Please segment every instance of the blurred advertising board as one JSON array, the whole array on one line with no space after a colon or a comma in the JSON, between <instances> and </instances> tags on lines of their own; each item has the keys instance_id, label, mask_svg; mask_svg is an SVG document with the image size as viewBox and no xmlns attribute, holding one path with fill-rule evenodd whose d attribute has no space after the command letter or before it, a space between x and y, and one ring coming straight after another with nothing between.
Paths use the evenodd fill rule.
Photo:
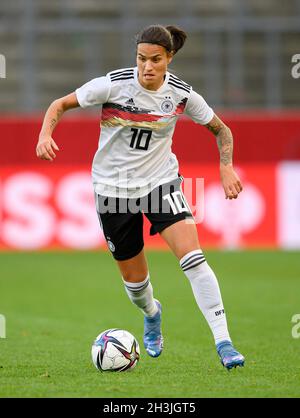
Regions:
<instances>
[{"instance_id":1,"label":"blurred advertising board","mask_svg":"<svg viewBox=\"0 0 300 418\"><path fill-rule=\"evenodd\" d=\"M203 164L185 163L180 165L180 172L184 177L183 190L196 220L201 246L217 248L300 248L300 162L289 162L241 164L235 167L245 188L237 200L226 200L219 178L218 164ZM0 167L0 250L87 249L107 248L100 228L95 209L94 197L89 165L57 165L45 162L45 165L7 166ZM145 243L147 248L166 248L160 236L149 237L149 223L145 217Z\"/></svg>"}]
</instances>

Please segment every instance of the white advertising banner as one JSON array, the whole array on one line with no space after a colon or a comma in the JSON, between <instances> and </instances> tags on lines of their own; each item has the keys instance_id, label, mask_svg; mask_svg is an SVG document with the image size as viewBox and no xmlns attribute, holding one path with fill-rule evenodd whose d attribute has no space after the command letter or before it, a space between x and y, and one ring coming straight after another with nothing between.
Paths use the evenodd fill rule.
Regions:
<instances>
[{"instance_id":1,"label":"white advertising banner","mask_svg":"<svg viewBox=\"0 0 300 418\"><path fill-rule=\"evenodd\" d=\"M277 233L279 246L285 248L300 248L300 162L284 162L277 165L277 200L278 218L277 225L278 229Z\"/></svg>"}]
</instances>

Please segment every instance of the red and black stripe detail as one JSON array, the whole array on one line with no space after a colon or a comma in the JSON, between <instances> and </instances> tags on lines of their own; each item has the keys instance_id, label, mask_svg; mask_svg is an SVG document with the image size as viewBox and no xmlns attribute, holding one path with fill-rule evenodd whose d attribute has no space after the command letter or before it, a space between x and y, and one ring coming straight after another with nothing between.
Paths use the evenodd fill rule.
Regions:
<instances>
[{"instance_id":1,"label":"red and black stripe detail","mask_svg":"<svg viewBox=\"0 0 300 418\"><path fill-rule=\"evenodd\" d=\"M135 107L128 106L124 106L117 104L111 103L107 103L103 105L102 112L102 121L105 121L114 117L137 122L155 122L159 120L163 116L155 115L150 115L151 110L139 109Z\"/></svg>"},{"instance_id":2,"label":"red and black stripe detail","mask_svg":"<svg viewBox=\"0 0 300 418\"><path fill-rule=\"evenodd\" d=\"M112 103L104 103L102 110L102 121L105 121L115 117L120 118L124 120L128 120L138 122L156 122L166 116L160 115L150 114L152 110L143 109L135 107L129 106L123 106L118 104ZM188 99L184 98L177 106L175 111L170 115L173 116L179 115L183 113Z\"/></svg>"},{"instance_id":3,"label":"red and black stripe detail","mask_svg":"<svg viewBox=\"0 0 300 418\"><path fill-rule=\"evenodd\" d=\"M174 113L175 115L179 115L183 113L185 109L187 102L188 99L187 98L183 98L182 100L177 106Z\"/></svg>"}]
</instances>

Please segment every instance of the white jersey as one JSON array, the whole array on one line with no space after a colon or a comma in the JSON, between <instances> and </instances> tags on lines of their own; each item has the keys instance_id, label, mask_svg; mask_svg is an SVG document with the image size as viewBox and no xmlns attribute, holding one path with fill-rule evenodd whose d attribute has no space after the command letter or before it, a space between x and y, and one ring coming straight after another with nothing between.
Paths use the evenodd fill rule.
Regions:
<instances>
[{"instance_id":1,"label":"white jersey","mask_svg":"<svg viewBox=\"0 0 300 418\"><path fill-rule=\"evenodd\" d=\"M156 91L146 89L139 83L137 67L113 71L102 77L96 78L88 82L76 90L77 99L81 107L85 108L91 106L102 105L101 124L101 130L98 149L93 160L92 176L95 192L105 196L134 198L143 197L156 187L175 179L178 175L178 160L171 150L173 134L178 117L182 114L189 115L196 123L205 124L210 122L214 114L212 110L201 96L192 90L191 86L170 73L166 73L163 85Z\"/></svg>"}]
</instances>

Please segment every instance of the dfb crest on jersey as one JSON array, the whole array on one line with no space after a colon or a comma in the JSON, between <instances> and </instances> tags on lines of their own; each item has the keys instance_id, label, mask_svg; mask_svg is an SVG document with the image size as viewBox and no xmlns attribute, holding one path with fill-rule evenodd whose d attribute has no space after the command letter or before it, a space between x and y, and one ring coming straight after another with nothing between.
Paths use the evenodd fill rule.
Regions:
<instances>
[{"instance_id":1,"label":"dfb crest on jersey","mask_svg":"<svg viewBox=\"0 0 300 418\"><path fill-rule=\"evenodd\" d=\"M161 104L161 106L160 106L163 113L169 113L173 110L174 106L172 101L168 98L166 98Z\"/></svg>"}]
</instances>

